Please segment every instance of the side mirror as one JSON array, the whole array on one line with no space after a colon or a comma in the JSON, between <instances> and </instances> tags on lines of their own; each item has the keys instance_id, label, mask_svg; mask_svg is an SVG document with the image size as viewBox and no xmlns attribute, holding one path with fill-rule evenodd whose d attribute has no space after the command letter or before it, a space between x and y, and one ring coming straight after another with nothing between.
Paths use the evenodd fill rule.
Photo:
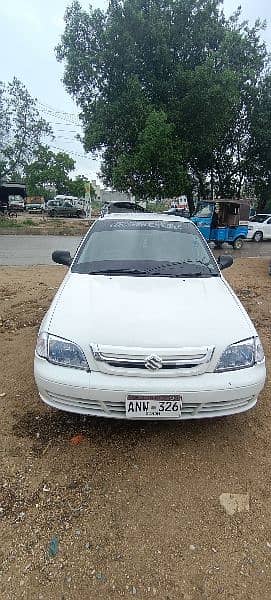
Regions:
<instances>
[{"instance_id":1,"label":"side mirror","mask_svg":"<svg viewBox=\"0 0 271 600\"><path fill-rule=\"evenodd\" d=\"M218 263L220 270L222 270L230 267L233 263L233 257L230 255L222 255L218 257Z\"/></svg>"},{"instance_id":2,"label":"side mirror","mask_svg":"<svg viewBox=\"0 0 271 600\"><path fill-rule=\"evenodd\" d=\"M70 266L71 264L73 259L72 258L69 251L68 251L62 250L64 251L54 251L52 254L52 259L55 263L63 265Z\"/></svg>"}]
</instances>

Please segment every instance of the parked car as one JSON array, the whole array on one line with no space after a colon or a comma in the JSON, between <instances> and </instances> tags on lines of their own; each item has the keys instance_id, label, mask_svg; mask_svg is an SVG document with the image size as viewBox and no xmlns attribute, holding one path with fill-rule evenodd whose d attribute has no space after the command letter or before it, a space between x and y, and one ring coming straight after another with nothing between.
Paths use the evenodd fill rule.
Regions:
<instances>
[{"instance_id":1,"label":"parked car","mask_svg":"<svg viewBox=\"0 0 271 600\"><path fill-rule=\"evenodd\" d=\"M177 208L176 208L173 207L166 211L165 210L165 214L178 216L186 218L189 218L190 215L189 210Z\"/></svg>"},{"instance_id":2,"label":"parked car","mask_svg":"<svg viewBox=\"0 0 271 600\"><path fill-rule=\"evenodd\" d=\"M124 201L116 201L112 202L108 202L104 204L101 210L101 216L104 216L105 214L118 213L125 213L140 212L140 213L144 212L144 208L139 204L134 202Z\"/></svg>"},{"instance_id":3,"label":"parked car","mask_svg":"<svg viewBox=\"0 0 271 600\"><path fill-rule=\"evenodd\" d=\"M81 207L75 206L69 201L63 201L65 202L57 201L51 201L47 203L46 211L49 217L65 217L67 218L72 217L76 217L78 218L86 216L85 211Z\"/></svg>"},{"instance_id":4,"label":"parked car","mask_svg":"<svg viewBox=\"0 0 271 600\"><path fill-rule=\"evenodd\" d=\"M173 216L135 213L120 216L112 214L97 220L86 235L73 260L67 251L53 252L53 261L69 266L69 270L40 326L35 353L35 378L41 399L50 406L73 413L128 419L185 419L229 415L245 411L254 406L265 381L265 358L259 337L244 308L220 273L234 261L230 255L223 255L216 261L203 237L191 221Z\"/></svg>"},{"instance_id":5,"label":"parked car","mask_svg":"<svg viewBox=\"0 0 271 600\"><path fill-rule=\"evenodd\" d=\"M37 214L40 213L40 215L43 211L43 204L39 203L31 204L26 205L26 211L29 213Z\"/></svg>"},{"instance_id":6,"label":"parked car","mask_svg":"<svg viewBox=\"0 0 271 600\"><path fill-rule=\"evenodd\" d=\"M260 242L266 239L271 239L271 214L257 214L250 218L248 226L248 233L247 238L252 240L256 242Z\"/></svg>"},{"instance_id":7,"label":"parked car","mask_svg":"<svg viewBox=\"0 0 271 600\"><path fill-rule=\"evenodd\" d=\"M16 212L23 212L25 209L25 203L23 198L19 198L19 197L15 199L9 199L8 205L9 211Z\"/></svg>"}]
</instances>

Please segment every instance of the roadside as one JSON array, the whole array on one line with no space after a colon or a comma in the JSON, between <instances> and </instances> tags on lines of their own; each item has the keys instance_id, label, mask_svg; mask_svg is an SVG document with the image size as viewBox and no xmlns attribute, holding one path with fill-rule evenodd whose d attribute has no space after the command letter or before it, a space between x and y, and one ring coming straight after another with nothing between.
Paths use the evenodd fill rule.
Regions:
<instances>
[{"instance_id":1,"label":"roadside","mask_svg":"<svg viewBox=\"0 0 271 600\"><path fill-rule=\"evenodd\" d=\"M0 218L0 235L70 235L83 236L94 221L95 220L73 218L67 219L51 218L41 215L34 215L25 213L21 214L19 212L17 218Z\"/></svg>"},{"instance_id":2,"label":"roadside","mask_svg":"<svg viewBox=\"0 0 271 600\"><path fill-rule=\"evenodd\" d=\"M0 491L1 548L0 597L9 600L21 599L88 600L127 598L173 600L270 600L271 575L270 432L270 382L266 385L256 409L235 417L195 422L171 423L131 423L79 417L51 410L39 401L33 378L33 353L38 326L66 271L65 267L0 267L1 318L0 323L1 356ZM270 308L270 278L267 273L268 259L254 260L239 259L225 274L251 315L261 335L269 366L271 357ZM229 516L221 506L219 498L222 493L249 494L249 510Z\"/></svg>"}]
</instances>

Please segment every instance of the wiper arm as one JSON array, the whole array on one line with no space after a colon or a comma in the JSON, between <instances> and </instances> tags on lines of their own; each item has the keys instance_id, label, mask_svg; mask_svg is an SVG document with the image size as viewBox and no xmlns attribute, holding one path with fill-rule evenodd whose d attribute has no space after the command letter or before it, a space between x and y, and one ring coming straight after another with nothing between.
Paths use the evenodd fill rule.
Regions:
<instances>
[{"instance_id":1,"label":"wiper arm","mask_svg":"<svg viewBox=\"0 0 271 600\"><path fill-rule=\"evenodd\" d=\"M209 272L192 272L188 273L181 273L177 276L181 278L184 277L196 278L203 277L201 278L212 277L216 277L220 274Z\"/></svg>"},{"instance_id":2,"label":"wiper arm","mask_svg":"<svg viewBox=\"0 0 271 600\"><path fill-rule=\"evenodd\" d=\"M92 270L87 273L90 275L123 275L127 274L136 275L147 275L149 271L145 270L133 269L132 267L131 269L127 268L121 269L117 268L119 269L114 269L96 270Z\"/></svg>"}]
</instances>

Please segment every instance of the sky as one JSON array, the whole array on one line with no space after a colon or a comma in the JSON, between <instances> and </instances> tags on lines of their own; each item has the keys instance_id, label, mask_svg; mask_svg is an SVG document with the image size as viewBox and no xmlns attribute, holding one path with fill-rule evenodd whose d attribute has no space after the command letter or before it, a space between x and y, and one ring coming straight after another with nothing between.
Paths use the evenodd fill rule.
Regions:
<instances>
[{"instance_id":1,"label":"sky","mask_svg":"<svg viewBox=\"0 0 271 600\"><path fill-rule=\"evenodd\" d=\"M78 126L77 107L65 90L62 82L63 72L63 65L56 61L54 49L59 41L64 28L63 16L66 8L72 1L68 0L0 0L0 21L1 25L0 46L0 80L4 82L11 81L15 76L25 84L32 96L36 97L39 103L38 107L42 114L53 126L55 139L51 144L53 150L60 149L70 153L76 162L76 173L84 174L90 179L97 179L99 171L99 164L92 155L85 155L82 144L75 140L76 133L80 133L80 126ZM242 18L248 20L252 25L257 17L267 20L267 28L263 35L271 52L271 0L245 0L239 2L234 0L224 0L224 9L227 16L234 12L240 3L242 7ZM107 8L107 0L92 0L92 6L96 8ZM88 0L81 0L81 5L86 8L90 5Z\"/></svg>"}]
</instances>

